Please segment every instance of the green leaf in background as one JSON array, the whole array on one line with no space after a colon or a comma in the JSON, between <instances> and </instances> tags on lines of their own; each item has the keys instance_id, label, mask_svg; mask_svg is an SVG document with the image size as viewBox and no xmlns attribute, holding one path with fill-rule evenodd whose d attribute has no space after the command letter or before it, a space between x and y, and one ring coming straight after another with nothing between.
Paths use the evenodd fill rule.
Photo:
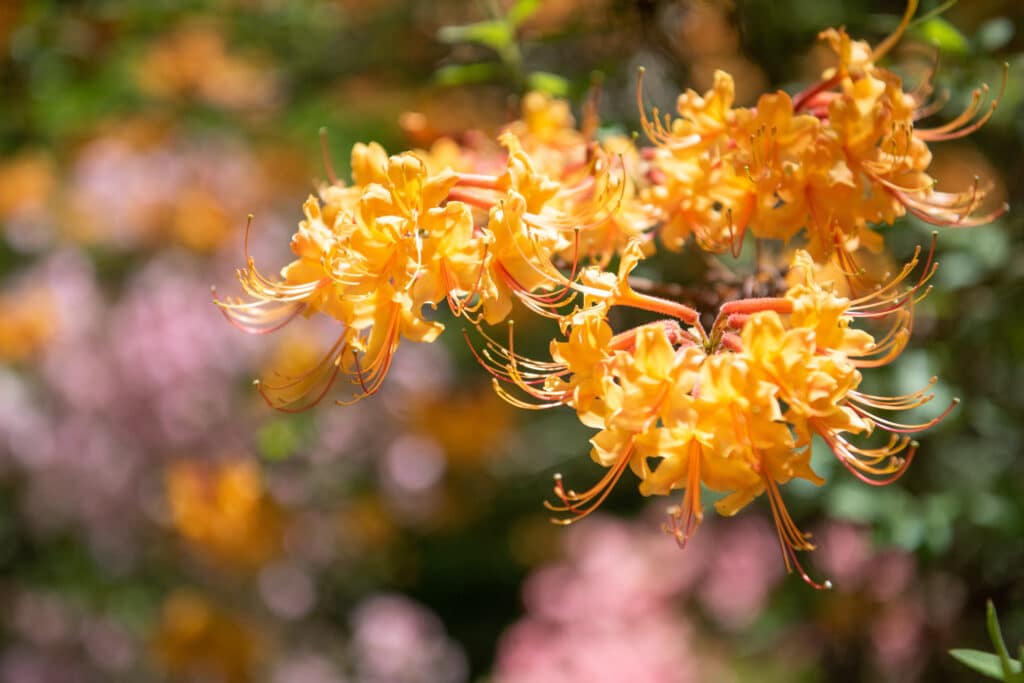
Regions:
<instances>
[{"instance_id":1,"label":"green leaf in background","mask_svg":"<svg viewBox=\"0 0 1024 683\"><path fill-rule=\"evenodd\" d=\"M952 657L971 669L983 675L996 680L1004 680L1000 659L996 654L970 649L953 649L948 652ZM1016 671L1020 672L1020 664L1016 662Z\"/></svg>"},{"instance_id":2,"label":"green leaf in background","mask_svg":"<svg viewBox=\"0 0 1024 683\"><path fill-rule=\"evenodd\" d=\"M939 48L942 52L954 55L961 56L968 54L969 50L969 43L965 36L954 26L950 22L939 16L935 16L917 25L909 31L914 37L932 44Z\"/></svg>"},{"instance_id":3,"label":"green leaf in background","mask_svg":"<svg viewBox=\"0 0 1024 683\"><path fill-rule=\"evenodd\" d=\"M442 27L437 34L439 40L447 44L470 43L477 43L491 48L500 53L507 49L514 42L514 26L510 21L502 19L484 21L463 25Z\"/></svg>"},{"instance_id":4,"label":"green leaf in background","mask_svg":"<svg viewBox=\"0 0 1024 683\"><path fill-rule=\"evenodd\" d=\"M507 19L514 26L518 26L535 13L540 6L540 0L517 0L508 12Z\"/></svg>"},{"instance_id":5,"label":"green leaf in background","mask_svg":"<svg viewBox=\"0 0 1024 683\"><path fill-rule=\"evenodd\" d=\"M980 48L986 51L995 51L1005 46L1013 39L1015 32L1014 24L1008 17L996 17L985 22L979 27L976 36L976 41Z\"/></svg>"},{"instance_id":6,"label":"green leaf in background","mask_svg":"<svg viewBox=\"0 0 1024 683\"><path fill-rule=\"evenodd\" d=\"M481 83L501 79L505 74L505 67L498 63L476 63L472 64L462 64L445 66L436 72L434 78L439 85L452 86Z\"/></svg>"},{"instance_id":7,"label":"green leaf in background","mask_svg":"<svg viewBox=\"0 0 1024 683\"><path fill-rule=\"evenodd\" d=\"M568 80L553 73L538 71L530 73L527 78L527 84L530 89L534 90L538 90L554 96L564 97L568 96L570 88L570 84Z\"/></svg>"},{"instance_id":8,"label":"green leaf in background","mask_svg":"<svg viewBox=\"0 0 1024 683\"><path fill-rule=\"evenodd\" d=\"M271 462L277 462L286 460L292 456L300 446L303 440L303 435L298 420L278 419L266 425L259 431L257 439L259 451L264 459Z\"/></svg>"}]
</instances>

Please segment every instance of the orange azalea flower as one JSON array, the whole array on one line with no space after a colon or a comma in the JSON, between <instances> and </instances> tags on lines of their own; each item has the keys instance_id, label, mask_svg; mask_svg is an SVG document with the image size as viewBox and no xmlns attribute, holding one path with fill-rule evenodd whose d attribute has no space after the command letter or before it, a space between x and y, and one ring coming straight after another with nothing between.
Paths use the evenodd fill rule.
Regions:
<instances>
[{"instance_id":1,"label":"orange azalea flower","mask_svg":"<svg viewBox=\"0 0 1024 683\"><path fill-rule=\"evenodd\" d=\"M291 243L297 258L282 270L282 280L274 280L261 274L250 257L238 278L253 302L231 299L218 302L230 320L247 332L262 333L277 330L297 315L325 314L344 324L344 330L323 360L303 375L261 385L261 391L271 405L285 410L292 398L314 394L311 403L319 401L341 371L360 388L356 398L378 391L402 336L415 341L434 341L444 326L423 316L422 308L448 298L453 302L480 286L487 238L474 234L472 218L467 205L456 201L441 205L459 178L451 172L429 177L422 162L411 153L387 158L380 146L357 146L353 151L353 187L329 186L322 191L322 203L311 197L304 205L305 217Z\"/></svg>"},{"instance_id":2,"label":"orange azalea flower","mask_svg":"<svg viewBox=\"0 0 1024 683\"><path fill-rule=\"evenodd\" d=\"M1007 207L985 208L989 187L978 182L961 193L939 192L927 170L931 162L929 143L966 136L987 122L999 100L997 96L983 112L985 88L977 90L971 107L948 124L925 130L914 123L936 109L926 101L931 92L930 76L913 91L905 91L901 78L876 64L899 39L917 8L913 0L896 32L873 50L864 42L852 41L843 30L830 29L820 34L836 54L839 65L824 72L821 81L793 97L783 92L763 95L754 108L733 107L734 85L730 75L717 71L712 89L702 96L689 90L678 98L678 118L643 115L644 130L657 147L648 152L650 185L641 195L661 210L664 222L658 232L669 249L679 249L691 233L702 248L717 251L738 247L748 229L755 237L787 240L806 229L808 250L819 261L836 252L852 272L857 271L848 254L862 245L878 252L882 240L873 228L909 213L935 225L962 227L988 223Z\"/></svg>"},{"instance_id":3,"label":"orange azalea flower","mask_svg":"<svg viewBox=\"0 0 1024 683\"><path fill-rule=\"evenodd\" d=\"M609 470L597 484L585 492L567 490L559 476L554 487L560 503L548 507L569 516L557 521L570 522L594 511L628 467L638 476L643 495L665 495L676 489L686 489L682 506L672 509L668 529L684 544L703 517L700 486L729 494L715 505L721 514L733 515L762 493L767 493L787 565L817 587L800 566L796 551L814 549L787 512L778 486L795 478L824 483L810 467L811 435L819 434L846 468L868 484L891 483L907 469L917 446L906 435L926 429L943 419L955 402L942 415L922 424L901 424L877 413L913 409L932 399L927 390L893 398L860 393L861 370L890 362L907 342L914 306L935 269L929 257L916 284L903 284L919 262L916 256L894 280L861 299L847 300L815 280L815 264L807 252L797 252L792 266L798 280L781 298L739 300L723 305L711 332L706 334L695 317L655 322L615 335L605 319L607 306L596 306L566 317L567 342L552 342L552 362L531 361L491 341L485 351L496 380L512 383L540 403L529 404L498 385L499 394L523 407L548 408L564 404L575 408L582 422L600 430L592 439L591 458ZM880 339L850 325L857 318L889 320L890 327ZM849 437L870 436L877 428L893 434L882 447L858 447Z\"/></svg>"},{"instance_id":4,"label":"orange azalea flower","mask_svg":"<svg viewBox=\"0 0 1024 683\"><path fill-rule=\"evenodd\" d=\"M432 175L419 157L409 152L389 158L379 145L357 145L353 150L353 185L335 183L322 189L320 199L309 197L304 206L305 216L291 242L296 259L284 268L280 280L262 275L249 256L238 278L250 301L231 298L217 301L230 321L248 333L276 331L298 315L326 314L341 323L344 329L323 359L305 373L258 385L268 404L283 410L303 409L320 401L340 374L356 386L353 401L378 391L401 339L431 342L445 327L422 312L446 301L453 314L498 323L510 315L513 295L537 313L553 317L576 297L580 234L603 224L623 184L606 155L596 154L569 188L539 172L517 137L508 131L499 139L508 152L503 174L495 175L457 173L449 169ZM473 209L486 211L486 219L478 222ZM570 273L565 275L560 267L568 258Z\"/></svg>"}]
</instances>

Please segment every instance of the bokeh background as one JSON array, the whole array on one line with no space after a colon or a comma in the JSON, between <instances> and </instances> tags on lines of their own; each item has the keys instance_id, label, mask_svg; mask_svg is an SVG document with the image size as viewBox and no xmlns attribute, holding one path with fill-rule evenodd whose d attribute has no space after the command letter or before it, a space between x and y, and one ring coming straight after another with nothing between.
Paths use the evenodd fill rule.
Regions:
<instances>
[{"instance_id":1,"label":"bokeh background","mask_svg":"<svg viewBox=\"0 0 1024 683\"><path fill-rule=\"evenodd\" d=\"M824 487L786 487L794 516L821 544L808 562L837 588L821 594L785 574L764 500L730 520L709 519L685 552L658 529L666 500L644 501L627 477L600 513L568 529L551 525L541 505L556 470L579 482L595 477L583 428L570 411L523 414L497 400L458 333L431 345L403 344L384 392L351 408L324 405L298 416L274 413L249 384L266 369L302 367L332 335L314 321L257 339L228 326L211 302L210 284L232 293L247 213L255 214L251 250L267 269L284 263L302 200L325 175L317 132L323 126L340 175L353 142L376 140L393 152L471 127L493 132L516 114L516 97L531 85L564 92L578 105L595 72L603 73L602 118L626 131L636 128L635 72L645 65L647 102L667 106L682 87L706 88L716 67L735 75L741 105L774 88L799 89L823 68L816 31L844 23L855 36L877 40L896 27L901 2L793 0L551 0L539 4L501 51L462 41L456 27L506 11L510 3L396 0L2 0L0 18L0 679L6 683L193 681L221 683L518 683L746 681L970 681L978 678L944 653L951 647L985 647L984 600L995 600L1011 642L1024 636L1024 209L1024 41L1021 6L1010 0L966 1L914 26L909 41L939 46L939 81L952 100L938 119L953 117L979 83L998 85L1002 61L1011 63L1005 99L988 125L967 140L937 145L933 173L948 187L968 186L976 174L993 180L1012 211L988 227L941 233L937 288L920 308L912 347L878 381L886 389L916 389L937 373L939 397L965 399L950 418L924 436L915 466L900 483L880 490L862 486L822 457L814 463L830 479ZM900 257L929 238L930 228L907 220L884 232ZM673 280L671 259L660 274Z\"/></svg>"}]
</instances>

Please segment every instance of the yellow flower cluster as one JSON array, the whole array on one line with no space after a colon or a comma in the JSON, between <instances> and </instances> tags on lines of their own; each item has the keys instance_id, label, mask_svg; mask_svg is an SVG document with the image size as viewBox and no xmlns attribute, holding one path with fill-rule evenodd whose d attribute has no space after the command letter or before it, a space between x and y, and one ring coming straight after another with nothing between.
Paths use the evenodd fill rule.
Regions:
<instances>
[{"instance_id":1,"label":"yellow flower cluster","mask_svg":"<svg viewBox=\"0 0 1024 683\"><path fill-rule=\"evenodd\" d=\"M379 391L401 339L432 342L445 328L434 313L440 304L474 324L487 341L476 357L493 376L497 394L523 408L573 407L584 424L595 429L590 456L609 471L596 485L581 493L554 485L563 522L586 515L602 502L627 468L636 473L644 496L686 491L667 527L683 544L702 517L701 487L724 494L715 507L730 516L764 493L769 500L788 567L802 571L795 552L814 547L787 513L778 487L795 478L822 483L809 464L813 438L823 439L843 466L867 484L886 484L904 473L917 447L909 435L934 425L953 409L923 424L902 424L884 415L918 407L934 397L928 390L890 398L861 392L862 370L887 364L899 355L910 337L914 309L933 273L934 242L917 283L908 283L920 253L894 278L869 290L851 253L862 246L879 251L883 242L874 228L909 213L936 225L965 226L986 222L1006 209L984 213L986 190L979 182L960 194L936 191L928 143L967 135L988 120L982 90L962 116L930 130L914 124L932 111L930 76L909 92L897 75L877 65L908 26L917 4L911 1L897 31L874 49L836 29L820 34L837 57L818 83L797 94L765 94L754 107L735 107L733 78L719 71L706 95L689 91L678 97L678 118L642 115L645 130L656 146L638 150L628 138L596 140L597 122L592 100L578 129L566 103L534 92L524 98L521 119L509 124L493 143L478 135L437 139L428 149L389 156L376 144L354 146L351 185L334 179L304 204L305 217L290 243L295 257L274 279L263 275L248 256L239 278L248 298L217 301L230 321L250 333L272 332L298 316L326 315L342 325L327 355L309 370L259 384L265 400L280 410L300 409L321 401L339 375L354 385L353 401ZM632 276L639 263L653 252L655 235L669 249L681 249L692 234L699 249L737 252L748 231L758 242L790 240L805 232L804 248L793 257L788 288L778 285L784 273L756 273L743 288L711 268L705 287L718 311L710 328L684 300L703 301L698 294L663 299L661 286ZM516 300L531 313L559 320L562 337L551 343L551 360L532 360L515 351L511 317ZM659 319L618 333L608 321L615 306L643 310ZM509 322L507 345L490 338L481 326ZM819 283L826 265L847 279L835 286ZM857 318L875 325L871 332L850 325ZM753 297L759 286L778 296Z\"/></svg>"},{"instance_id":2,"label":"yellow flower cluster","mask_svg":"<svg viewBox=\"0 0 1024 683\"><path fill-rule=\"evenodd\" d=\"M786 512L778 486L796 478L823 483L810 467L811 437L820 435L844 466L867 483L884 484L905 472L916 447L906 435L941 421L943 415L924 424L906 425L875 414L870 410L901 411L927 403L933 396L925 391L898 397L882 397L860 392L861 368L885 365L899 354L908 339L914 302L934 270L930 262L924 266L924 275L911 287L902 284L917 264L916 256L892 282L855 301L835 294L832 287L815 282L815 264L807 252L796 253L792 266L799 280L783 297L734 301L723 305L709 335L696 323L685 328L673 319L654 322L614 335L601 305L583 309L567 320L567 340L551 342L552 362L532 361L492 343L488 355L502 359L491 367L497 379L512 382L540 403L531 404L514 398L498 385L499 392L523 407L573 406L584 424L600 430L592 439L591 458L609 470L596 485L581 493L565 489L559 475L554 490L561 502L550 509L567 514L566 523L590 513L604 500L628 466L639 479L643 495L662 495L685 488L683 504L672 511L670 529L683 544L702 518L701 487L728 494L714 505L720 513L731 516L764 492L768 495L788 565L799 567L794 551L814 548ZM855 317L886 320L889 327L881 340L849 325ZM892 433L888 442L874 447L857 446L848 437L868 437L878 428Z\"/></svg>"},{"instance_id":3,"label":"yellow flower cluster","mask_svg":"<svg viewBox=\"0 0 1024 683\"><path fill-rule=\"evenodd\" d=\"M962 193L939 192L927 171L932 158L927 142L963 137L987 122L999 98L976 120L983 103L983 89L976 92L972 105L952 122L933 129L916 128L915 121L932 113L930 76L909 92L898 75L875 64L890 50L910 20L918 3L911 1L898 31L873 50L866 42L851 40L844 30L828 29L820 36L837 55L837 65L825 71L820 82L793 96L781 91L760 96L755 107L734 107L735 84L729 73L716 71L712 88L702 96L692 90L681 94L677 103L678 118L644 117L644 129L658 147L648 152L650 185L642 196L660 209L665 222L659 232L668 249L679 249L692 233L702 248L717 251L738 247L748 229L755 237L788 240L806 229L807 249L820 261L837 251L841 257L862 246L878 252L883 242L872 226L888 224L908 212L934 225L967 226L989 222L1006 208L983 209L988 189L977 183Z\"/></svg>"},{"instance_id":4,"label":"yellow flower cluster","mask_svg":"<svg viewBox=\"0 0 1024 683\"><path fill-rule=\"evenodd\" d=\"M580 259L605 262L613 256L619 233L635 237L647 224L620 211L626 189L620 160L574 132L574 136L544 137L557 104L545 99L542 110L528 116L522 140L510 130L500 136L503 169L498 174L462 173L448 168L431 174L432 156L409 152L389 157L378 144L356 145L352 154L352 185L332 182L304 203L304 218L290 244L296 258L274 279L261 274L250 257L238 278L250 300L227 299L218 301L228 318L245 332L262 333L276 330L298 315L326 314L344 325L326 356L306 373L259 384L264 397L275 407L289 410L319 402L340 373L355 385L354 400L378 391L401 339L431 342L445 327L426 311L446 302L452 314L495 324L507 318L516 297L538 314L549 315L575 297L574 274ZM570 144L583 155L574 166L554 167L555 149ZM566 276L558 266L565 264L574 272ZM544 161L554 179L537 165Z\"/></svg>"}]
</instances>

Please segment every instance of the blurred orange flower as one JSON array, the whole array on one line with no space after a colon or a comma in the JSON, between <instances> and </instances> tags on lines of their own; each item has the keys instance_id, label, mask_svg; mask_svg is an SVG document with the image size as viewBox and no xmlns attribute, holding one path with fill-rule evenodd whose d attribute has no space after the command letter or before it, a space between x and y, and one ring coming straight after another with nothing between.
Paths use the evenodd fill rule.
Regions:
<instances>
[{"instance_id":1,"label":"blurred orange flower","mask_svg":"<svg viewBox=\"0 0 1024 683\"><path fill-rule=\"evenodd\" d=\"M56 186L52 159L46 154L38 151L24 153L0 161L0 220L7 220L20 214L41 210L50 198Z\"/></svg>"},{"instance_id":2,"label":"blurred orange flower","mask_svg":"<svg viewBox=\"0 0 1024 683\"><path fill-rule=\"evenodd\" d=\"M487 390L465 390L440 398L425 400L413 409L413 424L419 431L430 436L442 446L449 461L454 464L469 465L478 464L492 455L513 425L514 413L510 406L487 387ZM467 429L467 425L473 425L472 429Z\"/></svg>"},{"instance_id":3,"label":"blurred orange flower","mask_svg":"<svg viewBox=\"0 0 1024 683\"><path fill-rule=\"evenodd\" d=\"M0 362L23 362L31 358L53 335L58 327L54 316L52 295L44 289L32 289L26 292L8 293L0 293Z\"/></svg>"},{"instance_id":4,"label":"blurred orange flower","mask_svg":"<svg viewBox=\"0 0 1024 683\"><path fill-rule=\"evenodd\" d=\"M215 604L200 592L180 588L165 599L151 642L153 655L170 676L170 680L192 680L215 681L219 683L248 683L255 680L255 669L262 650L262 640L253 627L237 615Z\"/></svg>"},{"instance_id":5,"label":"blurred orange flower","mask_svg":"<svg viewBox=\"0 0 1024 683\"><path fill-rule=\"evenodd\" d=\"M273 71L259 59L231 54L224 38L218 30L208 24L187 24L177 28L154 43L142 58L137 71L137 82L143 91L153 96L165 99L186 99L192 97L213 106L231 109L242 109L252 107L265 107L273 103L276 93Z\"/></svg>"},{"instance_id":6,"label":"blurred orange flower","mask_svg":"<svg viewBox=\"0 0 1024 683\"><path fill-rule=\"evenodd\" d=\"M236 458L222 462L210 463L193 460L180 460L170 464L165 474L165 487L171 513L171 522L179 534L202 553L223 566L242 570L257 569L280 552L285 513L274 503L266 492L260 471L254 463L245 459Z\"/></svg>"}]
</instances>

